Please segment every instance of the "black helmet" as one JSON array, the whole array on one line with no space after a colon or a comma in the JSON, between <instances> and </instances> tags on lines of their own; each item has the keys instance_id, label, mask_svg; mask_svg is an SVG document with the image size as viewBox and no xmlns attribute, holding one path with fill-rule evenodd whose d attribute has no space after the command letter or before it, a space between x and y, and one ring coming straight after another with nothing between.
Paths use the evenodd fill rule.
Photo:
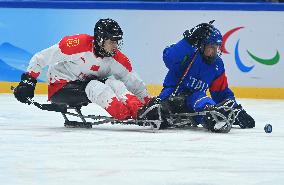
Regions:
<instances>
[{"instance_id":1,"label":"black helmet","mask_svg":"<svg viewBox=\"0 0 284 185\"><path fill-rule=\"evenodd\" d=\"M96 24L94 30L94 35L95 39L94 46L95 47L94 50L96 55L104 57L108 57L113 55L113 53L106 52L103 48L105 40L107 40L109 39L113 41L121 41L123 38L123 32L117 22L111 19L107 18L108 19L100 19Z\"/></svg>"}]
</instances>

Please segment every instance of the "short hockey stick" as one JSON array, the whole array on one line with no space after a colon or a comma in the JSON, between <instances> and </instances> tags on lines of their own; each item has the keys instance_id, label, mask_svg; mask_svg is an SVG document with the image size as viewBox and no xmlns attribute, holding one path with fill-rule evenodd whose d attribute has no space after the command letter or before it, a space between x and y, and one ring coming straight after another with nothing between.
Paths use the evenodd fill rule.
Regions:
<instances>
[{"instance_id":1,"label":"short hockey stick","mask_svg":"<svg viewBox=\"0 0 284 185\"><path fill-rule=\"evenodd\" d=\"M30 98L27 98L27 102L28 104L32 104L36 106L37 107L42 110L53 111L57 112L66 113L67 111L67 106L63 104L42 104L37 102ZM11 86L11 90L14 91L15 87Z\"/></svg>"}]
</instances>

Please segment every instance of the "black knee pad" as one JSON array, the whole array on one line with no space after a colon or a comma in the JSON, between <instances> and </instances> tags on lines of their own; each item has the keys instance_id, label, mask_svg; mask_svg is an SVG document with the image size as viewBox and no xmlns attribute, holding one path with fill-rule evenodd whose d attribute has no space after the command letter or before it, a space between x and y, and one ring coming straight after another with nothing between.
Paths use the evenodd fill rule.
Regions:
<instances>
[{"instance_id":1,"label":"black knee pad","mask_svg":"<svg viewBox=\"0 0 284 185\"><path fill-rule=\"evenodd\" d=\"M52 96L51 98L51 102L53 103L60 104L66 104L72 106L81 106L86 105L90 102L85 92L85 90L87 83L81 82L71 82L66 85Z\"/></svg>"}]
</instances>

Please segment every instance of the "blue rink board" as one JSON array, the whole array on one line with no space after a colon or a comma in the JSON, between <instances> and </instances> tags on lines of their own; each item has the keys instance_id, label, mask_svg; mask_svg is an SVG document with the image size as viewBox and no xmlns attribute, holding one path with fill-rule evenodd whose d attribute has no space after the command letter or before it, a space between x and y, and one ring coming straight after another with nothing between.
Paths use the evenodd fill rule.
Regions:
<instances>
[{"instance_id":1,"label":"blue rink board","mask_svg":"<svg viewBox=\"0 0 284 185\"><path fill-rule=\"evenodd\" d=\"M274 3L235 3L213 2L125 2L116 2L107 1L103 2L87 1L7 1L3 2L0 2L0 7L7 8L40 8L63 9L113 9L146 10L225 10L232 11L230 10L245 11L284 11L284 4Z\"/></svg>"}]
</instances>

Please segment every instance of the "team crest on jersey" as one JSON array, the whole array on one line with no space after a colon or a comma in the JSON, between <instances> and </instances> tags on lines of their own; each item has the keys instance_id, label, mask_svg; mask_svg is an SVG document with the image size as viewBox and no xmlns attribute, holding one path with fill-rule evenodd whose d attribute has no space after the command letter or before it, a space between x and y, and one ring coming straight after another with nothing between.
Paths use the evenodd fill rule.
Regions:
<instances>
[{"instance_id":1,"label":"team crest on jersey","mask_svg":"<svg viewBox=\"0 0 284 185\"><path fill-rule=\"evenodd\" d=\"M83 52L92 52L93 48L93 36L92 36L85 34L76 34L78 35L68 36L64 37L59 43L59 47L62 53L69 55L76 54Z\"/></svg>"},{"instance_id":2,"label":"team crest on jersey","mask_svg":"<svg viewBox=\"0 0 284 185\"><path fill-rule=\"evenodd\" d=\"M74 47L79 45L80 43L80 39L75 37L76 38L68 38L66 41L67 47Z\"/></svg>"}]
</instances>

